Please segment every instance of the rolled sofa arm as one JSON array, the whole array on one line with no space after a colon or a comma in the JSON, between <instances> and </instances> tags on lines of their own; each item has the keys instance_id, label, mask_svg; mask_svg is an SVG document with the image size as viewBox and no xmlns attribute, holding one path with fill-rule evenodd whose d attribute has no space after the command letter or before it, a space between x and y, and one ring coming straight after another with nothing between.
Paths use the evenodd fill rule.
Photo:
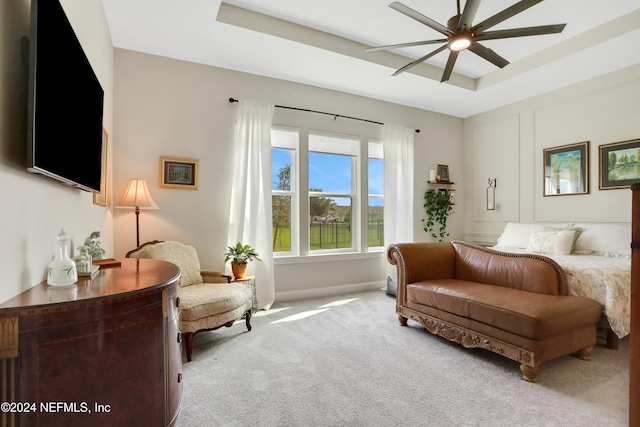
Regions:
<instances>
[{"instance_id":1,"label":"rolled sofa arm","mask_svg":"<svg viewBox=\"0 0 640 427\"><path fill-rule=\"evenodd\" d=\"M403 301L407 284L427 280L450 278L454 278L456 252L450 242L425 242L421 243L404 243L390 244L387 250L387 258L390 264L396 265L397 270L398 301Z\"/></svg>"}]
</instances>

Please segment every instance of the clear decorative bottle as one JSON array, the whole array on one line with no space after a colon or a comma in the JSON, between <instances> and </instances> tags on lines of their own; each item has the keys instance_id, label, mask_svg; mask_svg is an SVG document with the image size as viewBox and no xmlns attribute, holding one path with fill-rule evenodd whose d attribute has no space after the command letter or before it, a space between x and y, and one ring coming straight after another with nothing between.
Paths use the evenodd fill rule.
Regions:
<instances>
[{"instance_id":1,"label":"clear decorative bottle","mask_svg":"<svg viewBox=\"0 0 640 427\"><path fill-rule=\"evenodd\" d=\"M50 263L47 280L47 284L54 286L65 286L76 283L78 279L75 261L69 257L69 246L70 238L62 228L57 237L57 252L54 260Z\"/></svg>"}]
</instances>

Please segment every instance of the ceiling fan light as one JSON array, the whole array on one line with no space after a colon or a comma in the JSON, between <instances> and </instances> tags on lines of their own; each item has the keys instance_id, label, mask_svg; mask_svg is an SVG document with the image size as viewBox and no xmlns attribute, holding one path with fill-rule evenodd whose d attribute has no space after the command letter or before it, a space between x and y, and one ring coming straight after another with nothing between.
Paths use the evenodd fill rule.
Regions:
<instances>
[{"instance_id":1,"label":"ceiling fan light","mask_svg":"<svg viewBox=\"0 0 640 427\"><path fill-rule=\"evenodd\" d=\"M448 46L450 50L455 51L461 51L468 48L471 44L471 38L466 34L462 34L454 36L449 42Z\"/></svg>"}]
</instances>

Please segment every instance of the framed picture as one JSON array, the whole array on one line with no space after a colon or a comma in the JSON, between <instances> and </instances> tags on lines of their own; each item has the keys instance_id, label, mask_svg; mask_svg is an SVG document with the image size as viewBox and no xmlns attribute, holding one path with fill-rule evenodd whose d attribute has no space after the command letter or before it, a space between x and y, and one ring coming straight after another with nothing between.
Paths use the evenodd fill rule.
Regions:
<instances>
[{"instance_id":1,"label":"framed picture","mask_svg":"<svg viewBox=\"0 0 640 427\"><path fill-rule=\"evenodd\" d=\"M194 159L160 157L159 187L164 188L198 190L199 161Z\"/></svg>"},{"instance_id":2,"label":"framed picture","mask_svg":"<svg viewBox=\"0 0 640 427\"><path fill-rule=\"evenodd\" d=\"M439 165L441 164L437 165L437 177L439 177L439 179L437 178L438 182L448 182L450 181L449 174L449 170L448 165Z\"/></svg>"},{"instance_id":3,"label":"framed picture","mask_svg":"<svg viewBox=\"0 0 640 427\"><path fill-rule=\"evenodd\" d=\"M640 181L640 139L632 140L607 144L599 146L599 189L603 190L610 189L614 189L629 188L632 184Z\"/></svg>"},{"instance_id":4,"label":"framed picture","mask_svg":"<svg viewBox=\"0 0 640 427\"><path fill-rule=\"evenodd\" d=\"M102 155L101 162L102 160L101 172L100 193L93 193L93 203L100 206L107 207L107 191L108 183L107 179L108 175L108 133L104 127L102 130Z\"/></svg>"},{"instance_id":5,"label":"framed picture","mask_svg":"<svg viewBox=\"0 0 640 427\"><path fill-rule=\"evenodd\" d=\"M585 194L589 194L589 141L580 143L544 149L544 196L555 196Z\"/></svg>"}]
</instances>

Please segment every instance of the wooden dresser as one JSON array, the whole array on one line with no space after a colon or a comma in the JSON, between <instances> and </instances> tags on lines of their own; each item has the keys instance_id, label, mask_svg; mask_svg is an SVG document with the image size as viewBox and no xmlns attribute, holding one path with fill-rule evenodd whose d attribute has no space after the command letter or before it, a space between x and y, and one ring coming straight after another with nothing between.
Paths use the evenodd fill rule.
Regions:
<instances>
[{"instance_id":1,"label":"wooden dresser","mask_svg":"<svg viewBox=\"0 0 640 427\"><path fill-rule=\"evenodd\" d=\"M0 426L171 426L179 414L182 392L181 373L182 365L179 326L179 269L174 265L163 261L144 259L118 259L122 266L100 270L94 279L83 277L74 285L66 287L52 287L43 282L0 305L0 405Z\"/></svg>"}]
</instances>

